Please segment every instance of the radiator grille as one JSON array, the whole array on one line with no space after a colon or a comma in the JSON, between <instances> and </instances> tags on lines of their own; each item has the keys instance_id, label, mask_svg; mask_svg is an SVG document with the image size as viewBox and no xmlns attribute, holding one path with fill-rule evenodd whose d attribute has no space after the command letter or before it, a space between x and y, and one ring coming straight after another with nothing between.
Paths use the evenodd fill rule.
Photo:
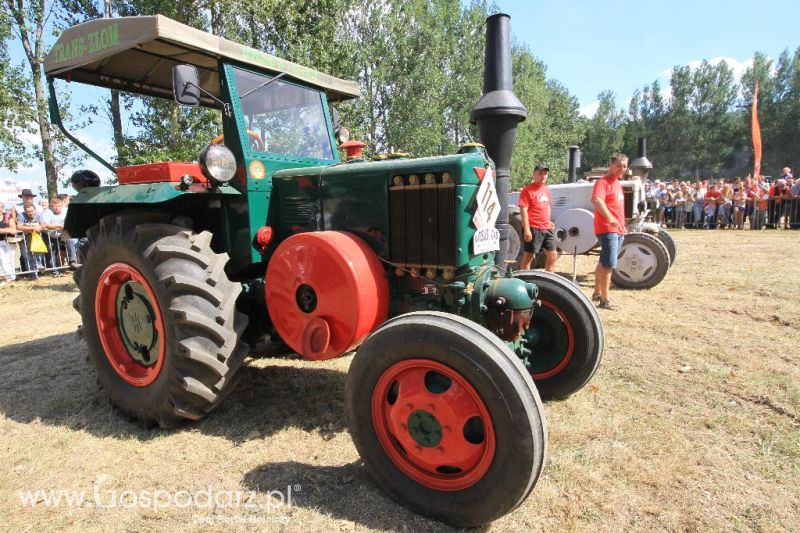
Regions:
<instances>
[{"instance_id":1,"label":"radiator grille","mask_svg":"<svg viewBox=\"0 0 800 533\"><path fill-rule=\"evenodd\" d=\"M451 269L455 268L456 248L456 232L455 187L449 173L434 174L430 173L421 178L419 175L394 176L389 190L390 202L390 257L392 262L408 268Z\"/></svg>"},{"instance_id":2,"label":"radiator grille","mask_svg":"<svg viewBox=\"0 0 800 533\"><path fill-rule=\"evenodd\" d=\"M286 223L291 224L297 224L301 225L314 224L316 220L317 209L314 203L306 197L287 197L282 207L283 211L283 218Z\"/></svg>"}]
</instances>

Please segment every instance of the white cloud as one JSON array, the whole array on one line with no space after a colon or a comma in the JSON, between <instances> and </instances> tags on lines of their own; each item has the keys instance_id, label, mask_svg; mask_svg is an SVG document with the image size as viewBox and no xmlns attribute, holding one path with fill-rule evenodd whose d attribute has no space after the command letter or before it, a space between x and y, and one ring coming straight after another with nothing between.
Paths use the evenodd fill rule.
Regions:
<instances>
[{"instance_id":1,"label":"white cloud","mask_svg":"<svg viewBox=\"0 0 800 533\"><path fill-rule=\"evenodd\" d=\"M597 100L590 103L579 106L579 114L585 117L590 118L594 116L598 109L600 104Z\"/></svg>"},{"instance_id":2,"label":"white cloud","mask_svg":"<svg viewBox=\"0 0 800 533\"><path fill-rule=\"evenodd\" d=\"M751 58L741 61L733 57L719 56L707 60L710 65L717 65L723 61L732 69L735 79L738 81L747 69L753 66L753 59ZM659 78L668 82L672 74L673 68L669 68L658 73ZM691 60L686 65L695 70L701 66L703 60Z\"/></svg>"}]
</instances>

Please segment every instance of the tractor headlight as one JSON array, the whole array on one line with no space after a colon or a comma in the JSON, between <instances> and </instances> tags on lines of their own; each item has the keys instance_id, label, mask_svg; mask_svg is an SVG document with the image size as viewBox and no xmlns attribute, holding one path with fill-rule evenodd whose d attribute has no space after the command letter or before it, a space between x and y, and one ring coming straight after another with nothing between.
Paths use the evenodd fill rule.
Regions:
<instances>
[{"instance_id":1,"label":"tractor headlight","mask_svg":"<svg viewBox=\"0 0 800 533\"><path fill-rule=\"evenodd\" d=\"M199 157L200 166L203 174L215 184L219 185L228 183L234 176L236 172L236 162L234 154L225 146L216 144L209 144L201 153Z\"/></svg>"},{"instance_id":2,"label":"tractor headlight","mask_svg":"<svg viewBox=\"0 0 800 533\"><path fill-rule=\"evenodd\" d=\"M341 144L350 140L350 133L348 129L344 127L341 127L336 130L335 134L337 142Z\"/></svg>"}]
</instances>

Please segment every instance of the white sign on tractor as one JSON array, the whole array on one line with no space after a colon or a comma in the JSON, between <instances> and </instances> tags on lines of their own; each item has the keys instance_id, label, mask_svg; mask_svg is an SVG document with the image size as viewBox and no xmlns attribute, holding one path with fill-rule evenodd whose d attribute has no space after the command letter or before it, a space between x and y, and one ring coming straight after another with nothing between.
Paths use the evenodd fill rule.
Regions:
<instances>
[{"instance_id":1,"label":"white sign on tractor","mask_svg":"<svg viewBox=\"0 0 800 533\"><path fill-rule=\"evenodd\" d=\"M494 227L500 211L500 202L497 195L494 180L494 169L487 169L477 192L477 206L472 220L477 230L473 238L473 253L477 255L500 249L500 238L499 231Z\"/></svg>"}]
</instances>

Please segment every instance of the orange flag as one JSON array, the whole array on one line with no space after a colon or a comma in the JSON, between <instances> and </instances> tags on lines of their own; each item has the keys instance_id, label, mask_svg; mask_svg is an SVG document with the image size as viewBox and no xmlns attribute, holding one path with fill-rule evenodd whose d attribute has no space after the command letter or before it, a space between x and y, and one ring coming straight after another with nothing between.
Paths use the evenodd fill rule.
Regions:
<instances>
[{"instance_id":1,"label":"orange flag","mask_svg":"<svg viewBox=\"0 0 800 533\"><path fill-rule=\"evenodd\" d=\"M755 83L751 115L751 130L754 155L754 177L758 176L760 173L762 154L762 149L760 125L758 118L758 96L759 90L758 79Z\"/></svg>"}]
</instances>

